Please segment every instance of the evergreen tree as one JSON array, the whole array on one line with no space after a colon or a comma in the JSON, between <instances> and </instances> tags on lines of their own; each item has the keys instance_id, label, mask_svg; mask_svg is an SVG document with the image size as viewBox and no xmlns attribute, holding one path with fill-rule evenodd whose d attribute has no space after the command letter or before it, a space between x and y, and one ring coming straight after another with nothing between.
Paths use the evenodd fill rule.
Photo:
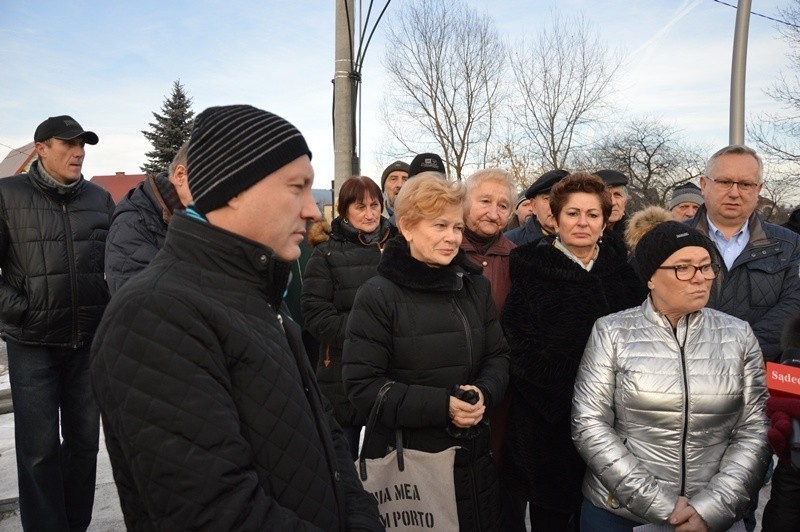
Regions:
<instances>
[{"instance_id":1,"label":"evergreen tree","mask_svg":"<svg viewBox=\"0 0 800 532\"><path fill-rule=\"evenodd\" d=\"M153 150L145 154L148 159L145 165L140 167L143 172L153 174L166 170L177 152L184 142L189 139L193 121L194 113L191 109L191 99L187 95L181 82L177 79L173 84L171 95L165 100L161 109L162 115L153 111L154 122L149 123L150 131L142 131L145 137L153 146Z\"/></svg>"}]
</instances>

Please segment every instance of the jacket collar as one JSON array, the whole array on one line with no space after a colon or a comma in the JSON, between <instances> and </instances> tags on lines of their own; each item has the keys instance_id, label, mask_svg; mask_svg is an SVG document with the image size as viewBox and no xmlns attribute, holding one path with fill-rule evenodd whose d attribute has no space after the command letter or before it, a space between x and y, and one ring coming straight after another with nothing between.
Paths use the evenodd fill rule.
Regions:
<instances>
[{"instance_id":1,"label":"jacket collar","mask_svg":"<svg viewBox=\"0 0 800 532\"><path fill-rule=\"evenodd\" d=\"M765 245L769 244L769 239L763 227L760 215L755 209L751 214L747 221L750 237L748 242L748 246ZM707 217L707 209L705 205L701 205L694 218L687 223L691 226L694 227L708 235L710 234Z\"/></svg>"},{"instance_id":2,"label":"jacket collar","mask_svg":"<svg viewBox=\"0 0 800 532\"><path fill-rule=\"evenodd\" d=\"M461 248L468 252L476 253L489 256L493 255L508 256L512 250L517 246L501 233L500 238L491 245L487 251L484 254L481 249L468 239L465 236L462 241Z\"/></svg>"},{"instance_id":3,"label":"jacket collar","mask_svg":"<svg viewBox=\"0 0 800 532\"><path fill-rule=\"evenodd\" d=\"M45 170L41 166L41 162L37 159L31 165L28 173L33 184L44 193L59 201L70 198L77 194L85 185L85 181L82 175L74 185L68 187L60 185L51 177L45 174Z\"/></svg>"},{"instance_id":4,"label":"jacket collar","mask_svg":"<svg viewBox=\"0 0 800 532\"><path fill-rule=\"evenodd\" d=\"M345 224L342 217L338 215L331 223L330 238L340 241L346 241L364 246L375 245L382 247L396 231L387 218L380 217L379 231L381 235L379 239L371 244L366 243L363 239L360 231L356 229L351 225Z\"/></svg>"},{"instance_id":5,"label":"jacket collar","mask_svg":"<svg viewBox=\"0 0 800 532\"><path fill-rule=\"evenodd\" d=\"M276 309L280 305L289 280L291 264L277 259L269 248L213 225L190 217L182 212L176 212L169 225L164 248L178 258L198 265L205 269L227 275L252 285L266 296L269 303Z\"/></svg>"},{"instance_id":6,"label":"jacket collar","mask_svg":"<svg viewBox=\"0 0 800 532\"><path fill-rule=\"evenodd\" d=\"M657 311L652 303L653 302L649 293L642 305L642 310L643 314L647 320L662 328L672 329L672 326L667 317ZM701 318L704 308L691 313L680 318L677 327L679 333L685 327L693 327ZM680 333L678 337L684 337Z\"/></svg>"},{"instance_id":7,"label":"jacket collar","mask_svg":"<svg viewBox=\"0 0 800 532\"><path fill-rule=\"evenodd\" d=\"M621 244L612 238L605 237L598 243L599 251L591 271L587 271L576 263L553 245L554 241L553 235L542 238L535 242L515 248L511 264L511 278L521 277L542 276L552 279L572 280L576 281L589 279L591 277L604 277L614 274L619 270L626 267L627 263L624 252L620 248Z\"/></svg>"},{"instance_id":8,"label":"jacket collar","mask_svg":"<svg viewBox=\"0 0 800 532\"><path fill-rule=\"evenodd\" d=\"M440 292L457 291L463 287L463 275L468 274L478 274L482 273L482 268L469 260L463 249L459 249L457 255L449 265L437 268L431 267L413 258L410 254L408 243L400 233L388 241L378 267L378 273L382 276L399 285L408 288Z\"/></svg>"}]
</instances>

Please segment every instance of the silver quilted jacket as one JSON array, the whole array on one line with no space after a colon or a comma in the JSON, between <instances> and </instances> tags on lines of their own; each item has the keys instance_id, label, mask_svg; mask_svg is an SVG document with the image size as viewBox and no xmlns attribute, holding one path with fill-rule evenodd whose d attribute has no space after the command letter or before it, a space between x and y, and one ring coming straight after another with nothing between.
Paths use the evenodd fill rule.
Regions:
<instances>
[{"instance_id":1,"label":"silver quilted jacket","mask_svg":"<svg viewBox=\"0 0 800 532\"><path fill-rule=\"evenodd\" d=\"M598 319L586 347L575 384L572 417L572 436L577 449L588 465L582 492L591 503L623 517L645 523L664 523L683 493L712 530L727 530L747 509L751 496L761 485L771 452L766 437L768 423L763 409L767 397L763 360L756 338L746 322L707 307L680 319L675 333L666 318L655 311L649 297L641 306Z\"/></svg>"}]
</instances>

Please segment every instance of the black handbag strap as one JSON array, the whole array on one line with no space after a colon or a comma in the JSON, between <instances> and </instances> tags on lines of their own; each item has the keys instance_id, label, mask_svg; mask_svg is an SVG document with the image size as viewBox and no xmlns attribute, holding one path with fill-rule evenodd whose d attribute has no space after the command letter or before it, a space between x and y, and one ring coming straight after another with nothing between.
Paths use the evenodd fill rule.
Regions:
<instances>
[{"instance_id":1,"label":"black handbag strap","mask_svg":"<svg viewBox=\"0 0 800 532\"><path fill-rule=\"evenodd\" d=\"M374 429L375 424L380 415L380 412L386 400L388 393L395 381L387 381L380 389L376 397L376 399L370 412L365 431L363 444L359 456L359 474L362 481L367 479L365 450L367 447ZM400 471L404 470L403 450L402 441L402 429L398 428L395 433L398 467Z\"/></svg>"}]
</instances>

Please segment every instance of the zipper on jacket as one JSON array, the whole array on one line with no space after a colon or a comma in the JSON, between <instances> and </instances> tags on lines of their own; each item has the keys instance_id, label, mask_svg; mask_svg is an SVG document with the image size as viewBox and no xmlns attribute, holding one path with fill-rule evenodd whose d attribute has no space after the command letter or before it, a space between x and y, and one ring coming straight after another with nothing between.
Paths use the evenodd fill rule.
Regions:
<instances>
[{"instance_id":1,"label":"zipper on jacket","mask_svg":"<svg viewBox=\"0 0 800 532\"><path fill-rule=\"evenodd\" d=\"M475 463L476 457L475 442L473 441L469 451L470 453L470 464L468 468L471 486L471 495L474 514L479 530L483 530L483 523L481 523L481 513L479 507L479 497L477 492L477 488L475 476L475 472L472 465Z\"/></svg>"},{"instance_id":2,"label":"zipper on jacket","mask_svg":"<svg viewBox=\"0 0 800 532\"><path fill-rule=\"evenodd\" d=\"M62 209L65 228L65 240L67 245L67 249L71 295L72 319L72 344L73 348L78 348L78 334L77 330L78 326L77 284L75 268L74 245L68 212L67 203L62 201Z\"/></svg>"},{"instance_id":3,"label":"zipper on jacket","mask_svg":"<svg viewBox=\"0 0 800 532\"><path fill-rule=\"evenodd\" d=\"M688 420L689 410L688 412L689 396L688 379L686 366L685 351L685 345L688 334L688 317L684 317L686 319L683 344L680 343L677 336L678 330L675 331L675 338L679 346L681 358L682 375L684 388L684 393L683 404L684 416L683 429L681 439L681 478L680 495L685 495L686 473L686 444L688 429Z\"/></svg>"},{"instance_id":4,"label":"zipper on jacket","mask_svg":"<svg viewBox=\"0 0 800 532\"><path fill-rule=\"evenodd\" d=\"M473 364L473 343L469 321L455 298L453 296L453 304L464 328L467 342L467 360L469 372L468 377L472 374Z\"/></svg>"}]
</instances>

